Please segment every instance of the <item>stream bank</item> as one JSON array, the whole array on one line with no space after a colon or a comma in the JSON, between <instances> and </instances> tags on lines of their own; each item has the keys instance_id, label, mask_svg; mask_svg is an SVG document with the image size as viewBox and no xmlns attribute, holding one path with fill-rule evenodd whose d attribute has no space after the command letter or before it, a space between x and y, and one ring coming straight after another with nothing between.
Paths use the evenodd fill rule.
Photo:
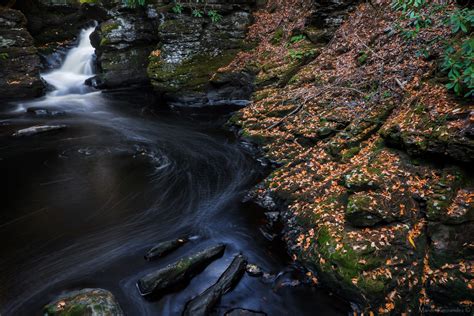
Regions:
<instances>
[{"instance_id":1,"label":"stream bank","mask_svg":"<svg viewBox=\"0 0 474 316\"><path fill-rule=\"evenodd\" d=\"M472 105L447 94L436 71L436 47L432 57L414 57L421 47L405 41L396 27L397 13L390 11L388 0L375 5L359 4L355 1L295 1L270 1L266 4L243 1L228 7L216 0L225 14L221 35L230 41L219 41L219 27L191 17L188 10L181 16L170 11L165 0L136 11L112 5L107 11L108 15L100 19L93 41L99 53L99 75L88 83L94 87L150 86L182 113L202 106L247 105L231 118L230 123L238 127L240 136L254 144L276 168L249 196L276 215L285 225L284 238L293 259L312 271L310 279L359 304L361 310L382 313L415 313L452 310L468 313L473 300L472 253L473 176L469 168L473 156ZM198 65L209 57L212 61L212 70ZM419 36L427 40L434 36L427 31ZM439 34L448 35L447 29L438 29ZM203 50L207 54L204 58L195 52ZM228 31L236 23L237 33ZM189 74L195 74L196 81L190 81ZM219 51L213 57L213 46ZM194 25L189 31L184 24Z\"/></svg>"}]
</instances>

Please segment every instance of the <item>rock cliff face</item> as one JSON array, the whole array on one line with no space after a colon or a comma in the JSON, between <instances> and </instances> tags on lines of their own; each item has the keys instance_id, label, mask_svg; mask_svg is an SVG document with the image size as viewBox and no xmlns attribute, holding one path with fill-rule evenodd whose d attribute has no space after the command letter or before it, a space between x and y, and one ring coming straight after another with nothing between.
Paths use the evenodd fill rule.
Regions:
<instances>
[{"instance_id":1,"label":"rock cliff face","mask_svg":"<svg viewBox=\"0 0 474 316\"><path fill-rule=\"evenodd\" d=\"M212 87L209 82L219 68L226 66L232 61L237 53L245 49L246 45L245 40L247 29L251 22L251 8L254 3L250 0L232 1L234 2L210 1L207 5L209 10L215 10L223 17L217 21L213 22L207 17L192 17L190 9L185 7L183 14L164 13L163 19L158 28L159 44L151 55L148 73L152 84L156 90L179 102L189 102L206 105L210 105L219 101L248 99L250 96L248 88L238 91L230 91L221 87L234 83L238 86L249 86L252 82L242 83L251 78L244 75L237 75L231 76L219 75L214 78ZM219 92L209 92L219 87ZM204 11L204 5L197 7Z\"/></svg>"},{"instance_id":2,"label":"rock cliff face","mask_svg":"<svg viewBox=\"0 0 474 316\"><path fill-rule=\"evenodd\" d=\"M27 29L33 37L44 67L58 67L62 60L63 54L74 42L81 29L93 25L94 21L101 21L107 18L107 13L102 4L86 3L82 4L77 0L30 0L28 1L18 1L14 8L23 12L27 19Z\"/></svg>"},{"instance_id":3,"label":"rock cliff face","mask_svg":"<svg viewBox=\"0 0 474 316\"><path fill-rule=\"evenodd\" d=\"M0 98L5 100L12 99L32 98L41 95L45 86L39 75L40 67L40 60L32 37L26 29L26 17L19 11L11 9L0 10Z\"/></svg>"},{"instance_id":4,"label":"rock cliff face","mask_svg":"<svg viewBox=\"0 0 474 316\"><path fill-rule=\"evenodd\" d=\"M147 74L148 57L158 41L157 26L157 19L150 16L144 8L131 9L118 5L108 11L110 18L99 25L96 30L91 36L93 45L96 49L97 60L100 74L92 80L92 84L98 87L103 88L125 87L150 84Z\"/></svg>"},{"instance_id":5,"label":"rock cliff face","mask_svg":"<svg viewBox=\"0 0 474 316\"><path fill-rule=\"evenodd\" d=\"M251 92L252 78L250 74L243 73L214 75L219 68L228 65L238 52L246 48L245 38L247 29L251 22L251 11L254 4L252 0L231 1L233 2L211 1L196 7L203 13L201 17L193 16L190 8L184 3L181 14L172 12L173 3L166 1L156 1L145 8L129 9L117 6L109 11L110 19L100 24L93 36L93 44L97 50L98 62L101 74L90 83L100 87L118 87L151 84L157 93L164 95L168 99L182 104L207 105L225 103L235 103L242 104L242 100L249 100ZM214 10L220 15L214 22L205 13Z\"/></svg>"}]
</instances>

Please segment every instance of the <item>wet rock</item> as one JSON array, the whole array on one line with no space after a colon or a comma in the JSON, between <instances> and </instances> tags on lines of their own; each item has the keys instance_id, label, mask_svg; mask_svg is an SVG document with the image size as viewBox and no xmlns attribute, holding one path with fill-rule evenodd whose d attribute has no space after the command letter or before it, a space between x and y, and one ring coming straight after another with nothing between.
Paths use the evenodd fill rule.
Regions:
<instances>
[{"instance_id":1,"label":"wet rock","mask_svg":"<svg viewBox=\"0 0 474 316\"><path fill-rule=\"evenodd\" d=\"M33 107L29 107L27 110L27 112L33 114L37 116L61 116L66 114L67 113L59 108L53 109L49 108Z\"/></svg>"},{"instance_id":2,"label":"wet rock","mask_svg":"<svg viewBox=\"0 0 474 316\"><path fill-rule=\"evenodd\" d=\"M371 201L370 197L364 194L357 194L350 196L348 204L346 210L345 217L353 226L358 227L371 227L384 221L378 209L374 209L371 205Z\"/></svg>"},{"instance_id":3,"label":"wet rock","mask_svg":"<svg viewBox=\"0 0 474 316\"><path fill-rule=\"evenodd\" d=\"M446 263L451 263L461 259L472 260L474 259L474 248L468 244L470 243L474 232L474 222L466 223L462 225L447 225L433 222L428 224L428 234L431 240L431 255L430 259L435 267L441 267Z\"/></svg>"},{"instance_id":4,"label":"wet rock","mask_svg":"<svg viewBox=\"0 0 474 316\"><path fill-rule=\"evenodd\" d=\"M148 63L148 56L158 41L156 27L157 19L150 19L144 10L124 10L120 6L109 11L111 18L101 23L91 35L91 43L96 49L97 61L99 73L95 78L90 80L86 83L98 88L110 88L136 86L144 86L149 85L149 81L146 70Z\"/></svg>"},{"instance_id":5,"label":"wet rock","mask_svg":"<svg viewBox=\"0 0 474 316\"><path fill-rule=\"evenodd\" d=\"M411 131L402 130L400 126L394 125L384 130L381 134L384 138L387 144L393 147L406 150L409 155L421 157L426 157L431 159L436 158L448 158L465 163L473 162L474 158L474 140L468 137L463 130L451 131L447 132L448 128L446 122L433 122L435 132L427 132Z\"/></svg>"},{"instance_id":6,"label":"wet rock","mask_svg":"<svg viewBox=\"0 0 474 316\"><path fill-rule=\"evenodd\" d=\"M70 292L60 296L44 307L43 314L46 316L56 316L79 315L112 316L120 316L124 314L119 304L111 292L103 289L92 288L91 288Z\"/></svg>"},{"instance_id":7,"label":"wet rock","mask_svg":"<svg viewBox=\"0 0 474 316\"><path fill-rule=\"evenodd\" d=\"M19 130L11 136L18 137L32 136L48 132L61 130L66 128L68 126L64 125L41 125L37 126L34 126L27 128Z\"/></svg>"},{"instance_id":8,"label":"wet rock","mask_svg":"<svg viewBox=\"0 0 474 316\"><path fill-rule=\"evenodd\" d=\"M251 22L251 11L255 1L249 0L230 3L216 0L211 6L223 16L220 21L211 22L207 17L201 18L192 16L191 11L186 8L187 4L183 4L185 8L183 14L178 15L167 12L163 14L163 19L158 28L158 35L161 40L160 44L150 55L150 62L148 66L148 75L155 90L164 94L166 98L175 103L181 103L191 106L213 106L223 104L243 104L249 100L252 91L253 74L246 72L229 73L216 71L232 62L238 51L245 49L245 38L247 29Z\"/></svg>"},{"instance_id":9,"label":"wet rock","mask_svg":"<svg viewBox=\"0 0 474 316\"><path fill-rule=\"evenodd\" d=\"M370 171L376 171L374 172L364 172L358 168L351 171L343 177L343 182L344 186L352 192L366 191L371 190L375 190L380 187L380 182L379 178L377 174L373 174L380 171L373 167Z\"/></svg>"},{"instance_id":10,"label":"wet rock","mask_svg":"<svg viewBox=\"0 0 474 316\"><path fill-rule=\"evenodd\" d=\"M208 315L212 309L218 302L222 296L228 292L238 283L244 272L246 264L246 260L242 255L238 255L233 260L229 267L224 272L216 283L210 287L205 291L186 304L186 306L183 315L188 316Z\"/></svg>"},{"instance_id":11,"label":"wet rock","mask_svg":"<svg viewBox=\"0 0 474 316\"><path fill-rule=\"evenodd\" d=\"M357 2L356 0L314 0L313 3L313 13L308 21L310 25L325 29L334 32L335 29L342 24L344 18L350 10L352 10Z\"/></svg>"},{"instance_id":12,"label":"wet rock","mask_svg":"<svg viewBox=\"0 0 474 316\"><path fill-rule=\"evenodd\" d=\"M0 100L20 99L37 97L43 94L45 88L45 84L40 77L40 60L34 45L34 40L26 28L26 18L20 11L11 9L0 10Z\"/></svg>"},{"instance_id":13,"label":"wet rock","mask_svg":"<svg viewBox=\"0 0 474 316\"><path fill-rule=\"evenodd\" d=\"M145 258L145 259L150 261L154 259L162 257L171 252L177 249L186 243L189 240L186 238L180 238L176 239L162 242L158 244L152 248L146 253Z\"/></svg>"},{"instance_id":14,"label":"wet rock","mask_svg":"<svg viewBox=\"0 0 474 316\"><path fill-rule=\"evenodd\" d=\"M258 277L263 275L263 270L258 266L254 264L247 264L246 268L246 272L251 276Z\"/></svg>"},{"instance_id":15,"label":"wet rock","mask_svg":"<svg viewBox=\"0 0 474 316\"><path fill-rule=\"evenodd\" d=\"M252 316L263 315L267 315L266 313L262 312L245 309L239 308L235 308L237 309L233 309L225 313L225 316Z\"/></svg>"},{"instance_id":16,"label":"wet rock","mask_svg":"<svg viewBox=\"0 0 474 316\"><path fill-rule=\"evenodd\" d=\"M199 272L217 258L222 256L226 245L220 244L206 248L203 250L183 258L165 267L148 274L138 280L137 285L140 295L144 296L155 295L160 295L164 294L164 291L170 290L182 284L187 282Z\"/></svg>"},{"instance_id":17,"label":"wet rock","mask_svg":"<svg viewBox=\"0 0 474 316\"><path fill-rule=\"evenodd\" d=\"M472 247L472 237L474 233L474 222L469 222L459 225L446 225L438 223L429 223L427 232L431 241L429 253L429 261L430 269L429 280L426 282L428 295L432 298L439 304L446 306L450 306L453 302L470 301L474 300L474 291L469 286L474 278L474 273L472 269L472 263L474 259L474 247Z\"/></svg>"},{"instance_id":18,"label":"wet rock","mask_svg":"<svg viewBox=\"0 0 474 316\"><path fill-rule=\"evenodd\" d=\"M279 217L280 213L278 212L265 212L265 215L267 219L270 224L273 224L279 221Z\"/></svg>"}]
</instances>

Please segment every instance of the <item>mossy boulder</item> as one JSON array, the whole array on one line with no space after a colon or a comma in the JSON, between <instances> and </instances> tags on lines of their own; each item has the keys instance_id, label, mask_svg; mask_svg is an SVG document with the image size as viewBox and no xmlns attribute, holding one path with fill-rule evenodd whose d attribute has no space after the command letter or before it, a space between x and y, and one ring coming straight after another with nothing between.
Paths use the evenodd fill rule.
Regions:
<instances>
[{"instance_id":1,"label":"mossy boulder","mask_svg":"<svg viewBox=\"0 0 474 316\"><path fill-rule=\"evenodd\" d=\"M225 250L225 244L218 244L205 249L182 258L175 262L163 268L159 269L144 276L137 281L137 287L141 296L149 296L153 295L157 296L165 294L178 286L190 281L198 272L202 270L212 262L223 255Z\"/></svg>"},{"instance_id":2,"label":"mossy boulder","mask_svg":"<svg viewBox=\"0 0 474 316\"><path fill-rule=\"evenodd\" d=\"M103 289L93 288L88 288L81 290L75 291L64 294L58 297L53 301L44 307L43 312L44 316L82 316L86 315L105 316L122 316L124 314L119 304L111 292Z\"/></svg>"}]
</instances>

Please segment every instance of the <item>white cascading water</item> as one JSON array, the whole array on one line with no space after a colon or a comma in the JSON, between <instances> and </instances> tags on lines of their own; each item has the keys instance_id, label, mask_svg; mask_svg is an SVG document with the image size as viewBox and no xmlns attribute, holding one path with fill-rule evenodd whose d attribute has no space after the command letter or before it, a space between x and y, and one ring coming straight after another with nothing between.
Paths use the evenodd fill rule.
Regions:
<instances>
[{"instance_id":1,"label":"white cascading water","mask_svg":"<svg viewBox=\"0 0 474 316\"><path fill-rule=\"evenodd\" d=\"M69 51L61 67L60 68L42 76L46 82L55 87L54 91L49 94L52 96L60 96L70 94L82 94L91 90L84 84L84 81L94 75L92 66L93 62L93 58L95 51L90 42L89 37L96 27L92 27L87 29L82 30L80 36L79 45Z\"/></svg>"}]
</instances>

